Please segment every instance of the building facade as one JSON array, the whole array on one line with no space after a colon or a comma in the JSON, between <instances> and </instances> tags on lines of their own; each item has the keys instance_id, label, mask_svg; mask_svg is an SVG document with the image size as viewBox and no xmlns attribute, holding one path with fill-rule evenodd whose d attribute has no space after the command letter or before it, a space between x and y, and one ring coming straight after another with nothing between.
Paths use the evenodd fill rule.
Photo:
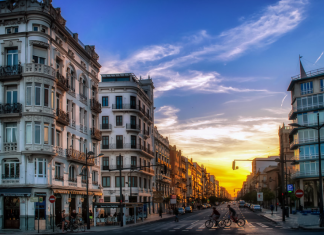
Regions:
<instances>
[{"instance_id":1,"label":"building facade","mask_svg":"<svg viewBox=\"0 0 324 235\"><path fill-rule=\"evenodd\" d=\"M293 128L290 132L290 149L294 151L294 160L298 161L299 164L294 166L294 171L292 174L292 178L295 182L298 188L304 190L304 196L299 201L300 205L306 208L317 207L319 204L319 195L321 195L319 191L319 166L318 135L317 130L309 128ZM291 99L292 109L287 117L293 122L303 126L316 127L318 123L317 119L317 115L319 115L319 121L321 126L324 122L324 107L323 103L324 91L324 78L323 74L318 72L322 70L311 71L306 73L301 63L300 64L300 75L292 77L288 89L291 93ZM324 148L322 148L324 137L324 128L322 128L320 132L322 167L322 176L324 173L324 167L323 160Z\"/></svg>"},{"instance_id":2,"label":"building facade","mask_svg":"<svg viewBox=\"0 0 324 235\"><path fill-rule=\"evenodd\" d=\"M33 230L38 219L40 220L40 229L48 229L53 211L48 199L51 194L56 196L55 211L57 223L61 221L60 214L64 208L67 216L75 208L84 218L86 210L86 172L89 177L89 203L91 208L92 202L98 200L101 195L100 183L100 161L90 159L88 171L85 167L85 155L86 149L97 154L101 136L98 128L98 116L101 111L100 105L97 101L98 89L98 75L101 66L98 62L99 57L94 46L85 46L78 38L78 34L70 31L66 26L66 21L61 15L60 9L52 6L50 0L46 0L42 2L29 0L0 1L1 20L0 27L2 54L0 58L1 69L0 78L0 145L1 178L0 193L0 228L10 229ZM36 204L31 198L40 198ZM39 219L35 209L39 208Z\"/></svg>"},{"instance_id":3,"label":"building facade","mask_svg":"<svg viewBox=\"0 0 324 235\"><path fill-rule=\"evenodd\" d=\"M152 79L138 79L133 73L123 73L121 74L102 74L99 86L99 96L102 106L102 112L100 115L100 130L102 133L102 141L100 149L104 155L101 159L101 177L103 190L104 202L118 202L122 200L125 202L141 202L145 204L146 216L152 211L153 179L155 174L153 166L154 160L153 143L154 121L154 88ZM130 208L126 210L126 215L134 215L134 210ZM106 209L105 214L113 214L115 210ZM122 197L120 195L120 173L121 177Z\"/></svg>"}]
</instances>

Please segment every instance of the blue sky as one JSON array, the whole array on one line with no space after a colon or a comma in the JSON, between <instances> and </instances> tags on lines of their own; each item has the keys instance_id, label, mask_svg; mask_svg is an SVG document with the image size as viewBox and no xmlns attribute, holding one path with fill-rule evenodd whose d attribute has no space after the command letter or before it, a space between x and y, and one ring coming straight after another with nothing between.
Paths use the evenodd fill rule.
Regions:
<instances>
[{"instance_id":1,"label":"blue sky","mask_svg":"<svg viewBox=\"0 0 324 235\"><path fill-rule=\"evenodd\" d=\"M287 116L290 110L290 94L286 91L291 77L299 73L298 57L300 53L306 71L324 67L324 58L320 57L324 49L323 41L324 1L291 0L273 1L268 0L234 1L200 1L186 0L170 1L118 0L113 1L105 0L53 0L53 5L61 8L63 17L67 20L67 26L74 32L78 32L80 40L85 44L95 45L100 57L101 73L132 72L143 77L152 76L155 86L155 122L163 135L170 136L172 145L176 144L188 156L207 166L221 183L221 185L231 188L239 187L251 168L249 163L241 165L241 170L236 172L234 178L231 168L232 159L261 157L278 154L278 126L284 122L288 123Z\"/></svg>"}]
</instances>

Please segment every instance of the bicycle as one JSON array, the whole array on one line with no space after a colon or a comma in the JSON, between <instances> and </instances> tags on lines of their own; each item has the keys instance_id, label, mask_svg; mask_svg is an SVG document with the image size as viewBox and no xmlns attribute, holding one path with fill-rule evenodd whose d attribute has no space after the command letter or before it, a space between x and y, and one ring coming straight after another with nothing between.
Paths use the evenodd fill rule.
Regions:
<instances>
[{"instance_id":1,"label":"bicycle","mask_svg":"<svg viewBox=\"0 0 324 235\"><path fill-rule=\"evenodd\" d=\"M55 227L55 229L57 233L62 232L62 222L58 223ZM71 231L70 226L66 225L69 223L65 222L64 223L64 230L68 232L70 232Z\"/></svg>"},{"instance_id":2,"label":"bicycle","mask_svg":"<svg viewBox=\"0 0 324 235\"><path fill-rule=\"evenodd\" d=\"M205 222L205 226L210 229L210 228L219 226L221 228L225 227L224 221L220 220L219 222L218 220L216 221L213 219L211 218Z\"/></svg>"},{"instance_id":3,"label":"bicycle","mask_svg":"<svg viewBox=\"0 0 324 235\"><path fill-rule=\"evenodd\" d=\"M241 218L237 219L235 219L231 216L227 219L225 219L223 220L226 227L227 227L231 226L232 222L232 219L235 224L236 222L239 227L243 227L245 224L245 220Z\"/></svg>"}]
</instances>

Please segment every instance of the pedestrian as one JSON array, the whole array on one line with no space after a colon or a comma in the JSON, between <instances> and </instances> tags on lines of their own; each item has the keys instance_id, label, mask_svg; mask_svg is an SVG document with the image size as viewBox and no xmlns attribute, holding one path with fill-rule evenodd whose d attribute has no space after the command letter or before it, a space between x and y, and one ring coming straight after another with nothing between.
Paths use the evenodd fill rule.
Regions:
<instances>
[{"instance_id":1,"label":"pedestrian","mask_svg":"<svg viewBox=\"0 0 324 235\"><path fill-rule=\"evenodd\" d=\"M179 214L178 210L176 207L174 210L175 218L175 222L179 222L178 214Z\"/></svg>"},{"instance_id":2,"label":"pedestrian","mask_svg":"<svg viewBox=\"0 0 324 235\"><path fill-rule=\"evenodd\" d=\"M271 215L273 215L273 212L274 208L273 204L270 205Z\"/></svg>"},{"instance_id":3,"label":"pedestrian","mask_svg":"<svg viewBox=\"0 0 324 235\"><path fill-rule=\"evenodd\" d=\"M162 207L160 205L159 213L159 215L162 219Z\"/></svg>"}]
</instances>

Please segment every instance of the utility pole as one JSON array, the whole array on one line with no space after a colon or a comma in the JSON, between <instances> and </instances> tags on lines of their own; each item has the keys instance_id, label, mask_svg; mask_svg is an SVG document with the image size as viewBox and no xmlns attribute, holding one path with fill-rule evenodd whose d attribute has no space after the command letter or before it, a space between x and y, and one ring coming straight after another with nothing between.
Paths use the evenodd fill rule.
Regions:
<instances>
[{"instance_id":1,"label":"utility pole","mask_svg":"<svg viewBox=\"0 0 324 235\"><path fill-rule=\"evenodd\" d=\"M285 186L284 177L285 179L284 173L285 175L284 168L284 161L282 153L281 155L281 161L280 161L282 180L281 184L282 188L282 221L285 221Z\"/></svg>"},{"instance_id":2,"label":"utility pole","mask_svg":"<svg viewBox=\"0 0 324 235\"><path fill-rule=\"evenodd\" d=\"M123 227L123 210L122 203L123 199L122 190L122 171L121 158L121 154L119 154L119 175L120 181L119 179L120 189L120 217L121 227Z\"/></svg>"}]
</instances>

